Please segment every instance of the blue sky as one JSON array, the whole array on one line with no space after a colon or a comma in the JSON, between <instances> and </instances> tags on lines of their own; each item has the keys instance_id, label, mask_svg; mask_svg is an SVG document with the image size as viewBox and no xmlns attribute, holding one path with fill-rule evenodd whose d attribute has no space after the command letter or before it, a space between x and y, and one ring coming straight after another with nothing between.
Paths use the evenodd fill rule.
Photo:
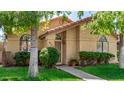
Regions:
<instances>
[{"instance_id":1,"label":"blue sky","mask_svg":"<svg viewBox=\"0 0 124 93\"><path fill-rule=\"evenodd\" d=\"M69 18L74 21L80 20L79 19L77 16L77 11L73 11L71 15L69 15ZM87 18L85 17L92 16L90 15L96 12L91 11L84 11L84 14L82 18Z\"/></svg>"}]
</instances>

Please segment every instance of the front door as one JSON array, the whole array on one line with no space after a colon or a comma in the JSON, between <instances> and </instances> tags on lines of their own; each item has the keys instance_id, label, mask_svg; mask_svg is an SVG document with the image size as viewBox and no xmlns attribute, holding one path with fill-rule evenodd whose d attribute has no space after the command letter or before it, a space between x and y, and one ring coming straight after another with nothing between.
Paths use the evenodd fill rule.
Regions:
<instances>
[{"instance_id":1,"label":"front door","mask_svg":"<svg viewBox=\"0 0 124 93\"><path fill-rule=\"evenodd\" d=\"M58 64L61 64L62 62L62 40L61 33L57 34L56 33L55 43L55 47L58 51L59 53L59 57Z\"/></svg>"},{"instance_id":2,"label":"front door","mask_svg":"<svg viewBox=\"0 0 124 93\"><path fill-rule=\"evenodd\" d=\"M55 48L58 50L59 54L59 58L58 63L61 63L61 56L62 56L61 52L62 50L61 41L57 40L59 41L55 41Z\"/></svg>"}]
</instances>

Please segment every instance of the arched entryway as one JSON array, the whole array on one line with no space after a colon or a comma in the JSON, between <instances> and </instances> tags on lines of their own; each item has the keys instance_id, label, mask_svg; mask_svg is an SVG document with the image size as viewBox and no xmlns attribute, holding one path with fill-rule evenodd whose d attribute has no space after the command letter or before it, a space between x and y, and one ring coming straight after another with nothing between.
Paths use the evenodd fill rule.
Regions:
<instances>
[{"instance_id":1,"label":"arched entryway","mask_svg":"<svg viewBox=\"0 0 124 93\"><path fill-rule=\"evenodd\" d=\"M61 34L56 34L55 41L55 47L58 51L60 56L59 59L58 63L61 63L62 62L61 57L62 59L62 38Z\"/></svg>"},{"instance_id":2,"label":"arched entryway","mask_svg":"<svg viewBox=\"0 0 124 93\"><path fill-rule=\"evenodd\" d=\"M30 51L31 45L31 35L27 34L25 34L21 36L20 39L20 51Z\"/></svg>"},{"instance_id":3,"label":"arched entryway","mask_svg":"<svg viewBox=\"0 0 124 93\"><path fill-rule=\"evenodd\" d=\"M59 52L60 55L59 60L57 64L65 64L66 59L65 61L66 58L66 32L64 32L56 34L55 41L55 47Z\"/></svg>"}]
</instances>

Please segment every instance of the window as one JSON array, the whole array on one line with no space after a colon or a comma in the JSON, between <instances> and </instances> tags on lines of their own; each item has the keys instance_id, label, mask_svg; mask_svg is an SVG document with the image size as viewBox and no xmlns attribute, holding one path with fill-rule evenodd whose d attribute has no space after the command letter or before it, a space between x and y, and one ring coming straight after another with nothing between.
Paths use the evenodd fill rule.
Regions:
<instances>
[{"instance_id":1,"label":"window","mask_svg":"<svg viewBox=\"0 0 124 93\"><path fill-rule=\"evenodd\" d=\"M109 46L107 45L109 45L107 40L105 36L101 36L97 43L97 51L100 52L108 52L108 50Z\"/></svg>"},{"instance_id":2,"label":"window","mask_svg":"<svg viewBox=\"0 0 124 93\"><path fill-rule=\"evenodd\" d=\"M27 34L23 35L20 37L20 51L30 51L31 45L31 36Z\"/></svg>"},{"instance_id":3,"label":"window","mask_svg":"<svg viewBox=\"0 0 124 93\"><path fill-rule=\"evenodd\" d=\"M61 40L61 34L56 34L56 36L55 40Z\"/></svg>"}]
</instances>

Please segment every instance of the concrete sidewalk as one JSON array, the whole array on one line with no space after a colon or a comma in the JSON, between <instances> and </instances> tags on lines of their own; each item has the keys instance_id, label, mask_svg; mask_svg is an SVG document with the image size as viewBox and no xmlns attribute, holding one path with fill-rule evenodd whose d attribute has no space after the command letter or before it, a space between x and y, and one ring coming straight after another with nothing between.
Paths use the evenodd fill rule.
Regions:
<instances>
[{"instance_id":1,"label":"concrete sidewalk","mask_svg":"<svg viewBox=\"0 0 124 93\"><path fill-rule=\"evenodd\" d=\"M96 76L90 74L83 71L81 71L72 67L66 66L56 66L56 68L62 70L71 74L75 76L84 80L104 80Z\"/></svg>"}]
</instances>

